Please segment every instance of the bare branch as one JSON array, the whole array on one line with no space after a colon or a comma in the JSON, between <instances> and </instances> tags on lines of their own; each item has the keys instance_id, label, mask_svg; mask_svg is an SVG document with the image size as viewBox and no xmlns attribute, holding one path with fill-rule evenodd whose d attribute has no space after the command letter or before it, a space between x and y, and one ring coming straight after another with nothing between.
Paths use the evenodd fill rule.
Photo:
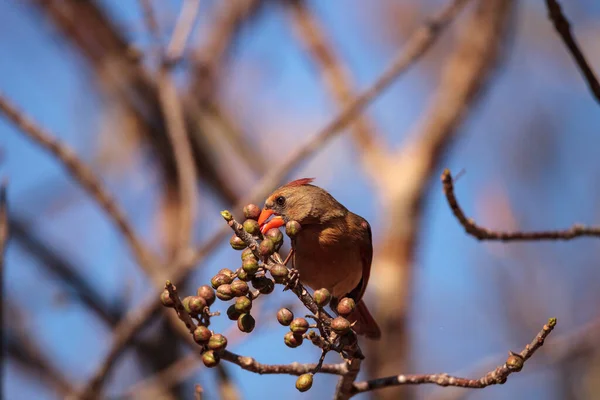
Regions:
<instances>
[{"instance_id":1,"label":"bare branch","mask_svg":"<svg viewBox=\"0 0 600 400\"><path fill-rule=\"evenodd\" d=\"M525 232L521 231L507 232L491 230L477 225L474 220L467 218L455 197L453 179L450 171L447 168L442 175L443 189L448 203L453 213L467 233L480 240L515 241L557 240L569 240L580 237L600 237L600 227L588 227L577 224L566 230Z\"/></svg>"},{"instance_id":2,"label":"bare branch","mask_svg":"<svg viewBox=\"0 0 600 400\"><path fill-rule=\"evenodd\" d=\"M562 39L567 49L574 59L584 78L592 94L596 101L600 102L600 82L579 47L575 38L571 33L570 24L563 12L559 3L555 0L546 0L549 17L552 21L556 30Z\"/></svg>"},{"instance_id":3,"label":"bare branch","mask_svg":"<svg viewBox=\"0 0 600 400\"><path fill-rule=\"evenodd\" d=\"M171 64L177 63L183 56L185 48L196 22L200 8L200 0L184 0L183 4L170 41L166 49L165 58L168 63Z\"/></svg>"},{"instance_id":4,"label":"bare branch","mask_svg":"<svg viewBox=\"0 0 600 400\"><path fill-rule=\"evenodd\" d=\"M505 383L510 374L521 371L526 361L543 345L546 338L553 330L556 324L556 319L552 317L537 335L529 345L528 343L520 353L509 352L509 356L507 360L504 364L489 372L479 379L471 379L451 376L447 374L426 374L404 375L393 376L355 383L352 390L353 394L394 386L404 385L427 384L434 384L442 386L454 386L466 388L480 389L492 385Z\"/></svg>"},{"instance_id":5,"label":"bare branch","mask_svg":"<svg viewBox=\"0 0 600 400\"><path fill-rule=\"evenodd\" d=\"M338 104L341 108L350 101L354 95L354 90L350 75L346 68L336 55L333 46L327 42L325 33L323 28L304 0L287 0L291 12L293 25L302 44L320 71L322 79ZM384 149L379 137L375 136L375 130L373 122L364 114L360 114L355 117L355 121L350 125L351 133L358 149L362 151L365 156L365 162L368 168L376 170L375 162L383 155Z\"/></svg>"},{"instance_id":6,"label":"bare branch","mask_svg":"<svg viewBox=\"0 0 600 400\"><path fill-rule=\"evenodd\" d=\"M128 222L124 213L96 175L68 146L57 139L51 134L17 109L4 95L0 92L0 111L28 137L48 151L61 162L63 166L79 183L99 204L114 222L132 249L135 257L140 266L152 275L152 271L156 270L156 257L149 251L138 237L133 228Z\"/></svg>"},{"instance_id":7,"label":"bare branch","mask_svg":"<svg viewBox=\"0 0 600 400\"><path fill-rule=\"evenodd\" d=\"M318 364L302 364L296 363L280 365L275 365L261 364L251 357L241 356L226 350L221 353L221 358L237 365L246 370L260 374L281 374L300 375L314 371ZM186 325L191 334L195 331L196 325L183 306L178 294L177 289L170 281L167 281L165 287L169 292L170 297L174 304L173 307L181 321ZM345 372L345 364L326 364L321 366L320 372L335 374L341 374Z\"/></svg>"}]
</instances>

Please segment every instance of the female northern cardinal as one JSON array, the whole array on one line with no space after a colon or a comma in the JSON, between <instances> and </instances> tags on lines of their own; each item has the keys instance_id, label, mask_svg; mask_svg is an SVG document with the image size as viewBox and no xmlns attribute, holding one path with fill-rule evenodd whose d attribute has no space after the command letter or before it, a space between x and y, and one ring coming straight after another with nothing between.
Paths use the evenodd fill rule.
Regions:
<instances>
[{"instance_id":1,"label":"female northern cardinal","mask_svg":"<svg viewBox=\"0 0 600 400\"><path fill-rule=\"evenodd\" d=\"M314 179L302 178L291 182L279 188L268 197L258 220L263 232L283 225L292 220L299 222L302 228L294 240L294 264L300 274L300 280L314 290L322 288L328 289L336 301L346 296L353 298L358 306L348 319L356 322L353 328L358 333L372 339L378 339L382 333L362 300L369 278L372 259L372 240L370 226L365 219L349 211L326 191L316 186L310 184Z\"/></svg>"}]
</instances>

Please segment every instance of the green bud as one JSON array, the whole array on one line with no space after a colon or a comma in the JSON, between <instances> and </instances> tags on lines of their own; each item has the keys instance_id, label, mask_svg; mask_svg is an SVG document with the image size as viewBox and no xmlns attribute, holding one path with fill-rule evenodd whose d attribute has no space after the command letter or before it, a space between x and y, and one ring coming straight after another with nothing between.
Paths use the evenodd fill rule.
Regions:
<instances>
[{"instance_id":1,"label":"green bud","mask_svg":"<svg viewBox=\"0 0 600 400\"><path fill-rule=\"evenodd\" d=\"M228 284L229 284L233 281L231 277L224 274L216 274L211 280L211 284L214 289L218 289L221 285Z\"/></svg>"},{"instance_id":2,"label":"green bud","mask_svg":"<svg viewBox=\"0 0 600 400\"><path fill-rule=\"evenodd\" d=\"M284 326L289 326L293 320L294 319L294 315L292 311L287 308L281 308L277 313L277 319L280 324Z\"/></svg>"},{"instance_id":3,"label":"green bud","mask_svg":"<svg viewBox=\"0 0 600 400\"><path fill-rule=\"evenodd\" d=\"M240 268L237 272L237 275L238 279L242 281L247 282L251 281L251 280L253 276L247 273L244 269Z\"/></svg>"},{"instance_id":4,"label":"green bud","mask_svg":"<svg viewBox=\"0 0 600 400\"><path fill-rule=\"evenodd\" d=\"M316 303L319 307L324 307L329 303L331 299L331 295L329 291L327 289L323 288L315 291L313 296Z\"/></svg>"},{"instance_id":5,"label":"green bud","mask_svg":"<svg viewBox=\"0 0 600 400\"><path fill-rule=\"evenodd\" d=\"M275 248L279 248L283 242L283 235L279 228L271 228L266 232L264 236L265 238L270 240L275 244Z\"/></svg>"},{"instance_id":6,"label":"green bud","mask_svg":"<svg viewBox=\"0 0 600 400\"><path fill-rule=\"evenodd\" d=\"M202 285L204 286L200 286L197 290L197 295L205 299L206 303L209 307L214 303L216 295L215 296L215 291L211 287L207 285Z\"/></svg>"},{"instance_id":7,"label":"green bud","mask_svg":"<svg viewBox=\"0 0 600 400\"><path fill-rule=\"evenodd\" d=\"M227 311L227 315L230 320L237 320L241 314L240 312L236 310L235 305L232 305L228 307Z\"/></svg>"},{"instance_id":8,"label":"green bud","mask_svg":"<svg viewBox=\"0 0 600 400\"><path fill-rule=\"evenodd\" d=\"M253 253L251 249L250 248L246 248L246 249L242 251L241 256L242 261L246 259L247 258L256 258Z\"/></svg>"},{"instance_id":9,"label":"green bud","mask_svg":"<svg viewBox=\"0 0 600 400\"><path fill-rule=\"evenodd\" d=\"M235 234L234 233L230 239L230 243L231 247L235 250L243 250L247 247L243 240L240 238Z\"/></svg>"},{"instance_id":10,"label":"green bud","mask_svg":"<svg viewBox=\"0 0 600 400\"><path fill-rule=\"evenodd\" d=\"M233 217L230 211L226 210L224 210L220 213L224 219L229 222L230 221L234 218Z\"/></svg>"},{"instance_id":11,"label":"green bud","mask_svg":"<svg viewBox=\"0 0 600 400\"><path fill-rule=\"evenodd\" d=\"M225 349L227 345L227 341L226 337L221 334L213 334L210 338L208 342L208 349L216 351L221 351Z\"/></svg>"},{"instance_id":12,"label":"green bud","mask_svg":"<svg viewBox=\"0 0 600 400\"><path fill-rule=\"evenodd\" d=\"M182 299L182 304L184 308L185 311L189 314L193 313L192 312L190 308L189 303L192 297L193 296L188 296Z\"/></svg>"},{"instance_id":13,"label":"green bud","mask_svg":"<svg viewBox=\"0 0 600 400\"><path fill-rule=\"evenodd\" d=\"M303 337L302 336L298 334L294 334L293 332L287 332L284 336L284 342L287 346L291 348L295 348L301 345L303 341Z\"/></svg>"},{"instance_id":14,"label":"green bud","mask_svg":"<svg viewBox=\"0 0 600 400\"><path fill-rule=\"evenodd\" d=\"M350 329L351 324L348 320L343 317L339 316L338 316L331 321L331 327L335 332L339 334L343 334L347 333Z\"/></svg>"},{"instance_id":15,"label":"green bud","mask_svg":"<svg viewBox=\"0 0 600 400\"><path fill-rule=\"evenodd\" d=\"M218 365L220 360L220 356L215 352L211 350L207 350L209 351L205 351L202 355L202 360L205 366L209 368L212 368Z\"/></svg>"},{"instance_id":16,"label":"green bud","mask_svg":"<svg viewBox=\"0 0 600 400\"><path fill-rule=\"evenodd\" d=\"M254 274L258 271L259 267L258 260L256 260L253 256L252 258L248 257L249 258L244 259L242 263L242 269L249 274Z\"/></svg>"},{"instance_id":17,"label":"green bud","mask_svg":"<svg viewBox=\"0 0 600 400\"><path fill-rule=\"evenodd\" d=\"M240 280L236 280L230 285L232 293L236 297L244 296L248 293L249 289L249 288L246 282Z\"/></svg>"},{"instance_id":18,"label":"green bud","mask_svg":"<svg viewBox=\"0 0 600 400\"><path fill-rule=\"evenodd\" d=\"M170 308L175 306L175 304L171 298L168 290L166 289L161 293L160 300L161 298L161 303L166 307L170 307Z\"/></svg>"},{"instance_id":19,"label":"green bud","mask_svg":"<svg viewBox=\"0 0 600 400\"><path fill-rule=\"evenodd\" d=\"M266 295L272 293L275 287L273 280L269 279L267 279L266 285L260 289L259 290L260 293Z\"/></svg>"},{"instance_id":20,"label":"green bud","mask_svg":"<svg viewBox=\"0 0 600 400\"><path fill-rule=\"evenodd\" d=\"M207 343L212 335L211 331L206 327L201 325L197 327L194 331L193 335L195 342L199 344L203 344Z\"/></svg>"},{"instance_id":21,"label":"green bud","mask_svg":"<svg viewBox=\"0 0 600 400\"><path fill-rule=\"evenodd\" d=\"M263 257L267 257L273 254L275 250L275 245L273 241L266 239L262 241L261 242L258 249L258 253Z\"/></svg>"},{"instance_id":22,"label":"green bud","mask_svg":"<svg viewBox=\"0 0 600 400\"><path fill-rule=\"evenodd\" d=\"M207 305L205 300L203 297L197 296L190 296L190 298L188 302L189 312L192 315L198 315L202 313Z\"/></svg>"},{"instance_id":23,"label":"green bud","mask_svg":"<svg viewBox=\"0 0 600 400\"><path fill-rule=\"evenodd\" d=\"M238 297L234 306L236 310L240 313L249 313L252 307L252 300L251 300L247 297Z\"/></svg>"},{"instance_id":24,"label":"green bud","mask_svg":"<svg viewBox=\"0 0 600 400\"><path fill-rule=\"evenodd\" d=\"M248 333L252 332L255 327L255 320L250 314L246 313L240 315L237 321L237 325L239 330L243 332Z\"/></svg>"},{"instance_id":25,"label":"green bud","mask_svg":"<svg viewBox=\"0 0 600 400\"><path fill-rule=\"evenodd\" d=\"M345 298L341 299L337 306L337 311L340 315L345 316L347 316L351 314L354 310L356 306L355 302L353 299L349 298Z\"/></svg>"},{"instance_id":26,"label":"green bud","mask_svg":"<svg viewBox=\"0 0 600 400\"><path fill-rule=\"evenodd\" d=\"M295 319L291 322L290 327L291 332L295 333L296 334L302 334L306 333L309 328L309 325L306 319L300 317Z\"/></svg>"},{"instance_id":27,"label":"green bud","mask_svg":"<svg viewBox=\"0 0 600 400\"><path fill-rule=\"evenodd\" d=\"M260 227L257 221L253 219L246 219L243 224L243 227L245 231L251 235L256 236L260 233Z\"/></svg>"},{"instance_id":28,"label":"green bud","mask_svg":"<svg viewBox=\"0 0 600 400\"><path fill-rule=\"evenodd\" d=\"M216 295L220 300L225 301L231 300L234 296L230 285L229 284L225 284L218 287Z\"/></svg>"},{"instance_id":29,"label":"green bud","mask_svg":"<svg viewBox=\"0 0 600 400\"><path fill-rule=\"evenodd\" d=\"M272 276L276 283L285 283L286 280L288 275L289 271L285 265L281 264L276 264L271 267L270 272Z\"/></svg>"},{"instance_id":30,"label":"green bud","mask_svg":"<svg viewBox=\"0 0 600 400\"><path fill-rule=\"evenodd\" d=\"M253 204L247 204L243 209L243 211L245 218L250 219L257 220L261 214L261 210L257 205Z\"/></svg>"},{"instance_id":31,"label":"green bud","mask_svg":"<svg viewBox=\"0 0 600 400\"><path fill-rule=\"evenodd\" d=\"M229 277L229 278L233 280L234 278L235 273L231 270L227 268L223 268L217 273L220 274L225 275Z\"/></svg>"},{"instance_id":32,"label":"green bud","mask_svg":"<svg viewBox=\"0 0 600 400\"><path fill-rule=\"evenodd\" d=\"M289 221L286 225L285 227L286 231L286 235L292 239L295 238L300 231L301 229L301 225L296 221Z\"/></svg>"},{"instance_id":33,"label":"green bud","mask_svg":"<svg viewBox=\"0 0 600 400\"><path fill-rule=\"evenodd\" d=\"M313 376L310 372L306 374L300 375L297 379L296 384L296 388L301 392L305 392L309 390L312 386L313 382Z\"/></svg>"}]
</instances>

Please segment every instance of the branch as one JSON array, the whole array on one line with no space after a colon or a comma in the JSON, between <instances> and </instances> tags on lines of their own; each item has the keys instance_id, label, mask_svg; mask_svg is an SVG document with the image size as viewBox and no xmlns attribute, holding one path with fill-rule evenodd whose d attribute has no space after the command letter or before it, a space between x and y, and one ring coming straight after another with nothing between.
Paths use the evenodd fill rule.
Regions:
<instances>
[{"instance_id":1,"label":"branch","mask_svg":"<svg viewBox=\"0 0 600 400\"><path fill-rule=\"evenodd\" d=\"M521 371L526 361L543 345L545 340L553 330L556 324L556 318L550 318L547 323L529 345L528 343L520 353L509 352L509 356L507 360L504 364L489 372L480 378L473 379L451 376L447 374L425 374L403 375L393 376L355 383L352 390L353 394L394 386L405 385L428 384L435 384L441 386L453 386L467 388L480 389L492 385L505 383L510 374Z\"/></svg>"},{"instance_id":2,"label":"branch","mask_svg":"<svg viewBox=\"0 0 600 400\"><path fill-rule=\"evenodd\" d=\"M572 35L569 22L563 13L560 4L555 0L546 0L549 17L552 21L556 30L562 39L567 49L574 59L596 101L600 102L600 84L594 72L588 63L584 55L580 49L574 36Z\"/></svg>"},{"instance_id":3,"label":"branch","mask_svg":"<svg viewBox=\"0 0 600 400\"><path fill-rule=\"evenodd\" d=\"M286 3L290 9L293 24L298 37L312 61L316 66L326 87L332 94L338 104L341 108L352 99L354 92L351 76L346 68L338 58L332 45L327 42L325 31L304 0L288 0ZM350 127L357 148L364 152L366 165L375 172L377 160L384 155L384 149L375 133L374 125L365 114L358 114Z\"/></svg>"},{"instance_id":4,"label":"branch","mask_svg":"<svg viewBox=\"0 0 600 400\"><path fill-rule=\"evenodd\" d=\"M314 371L318 364L314 363L302 364L296 362L289 364L261 364L253 358L238 355L226 350L221 356L221 358L233 363L248 371L260 374L286 374L298 376L303 374L315 372ZM323 373L339 375L343 375L346 371L346 367L345 363L341 363L337 364L323 364L319 370L319 373Z\"/></svg>"},{"instance_id":5,"label":"branch","mask_svg":"<svg viewBox=\"0 0 600 400\"><path fill-rule=\"evenodd\" d=\"M160 63L157 78L158 95L167 128L167 133L173 149L178 182L180 207L179 208L179 228L177 232L177 256L187 248L193 233L193 226L195 218L195 208L197 201L196 183L197 179L193 153L186 127L183 108L173 80L170 74L173 65L168 49L164 50L160 44L158 27L152 7L148 0L142 1L147 28L154 40L156 46L160 53ZM187 0L183 5L169 44L170 51L178 53L174 55L179 57L182 53L192 27L198 16L199 0Z\"/></svg>"},{"instance_id":6,"label":"branch","mask_svg":"<svg viewBox=\"0 0 600 400\"><path fill-rule=\"evenodd\" d=\"M51 134L17 109L4 95L0 92L0 111L23 133L57 158L71 175L105 211L114 222L125 238L132 250L139 265L150 273L155 270L155 257L149 251L138 237L133 228L127 220L124 213L98 177L68 146L57 139Z\"/></svg>"},{"instance_id":7,"label":"branch","mask_svg":"<svg viewBox=\"0 0 600 400\"><path fill-rule=\"evenodd\" d=\"M183 4L170 41L165 52L165 61L171 65L172 65L180 61L184 54L185 48L196 22L200 8L200 0L184 0Z\"/></svg>"},{"instance_id":8,"label":"branch","mask_svg":"<svg viewBox=\"0 0 600 400\"><path fill-rule=\"evenodd\" d=\"M235 364L246 370L260 374L281 374L300 375L313 372L318 364L301 364L297 363L278 365L261 364L252 357L243 356L224 350L220 355L222 359L226 360ZM191 317L186 311L181 301L176 288L170 281L167 281L165 287L169 292L170 297L174 304L173 306L179 318L186 326L192 335L196 327L195 323ZM333 374L341 374L345 373L345 363L339 364L323 364L318 372Z\"/></svg>"},{"instance_id":9,"label":"branch","mask_svg":"<svg viewBox=\"0 0 600 400\"><path fill-rule=\"evenodd\" d=\"M577 224L566 230L530 232L517 231L511 232L494 231L480 226L472 219L466 217L455 196L454 189L453 179L450 172L447 168L442 175L443 189L448 203L453 213L460 223L465 229L467 233L473 236L479 240L519 241L552 240L569 240L580 237L600 237L600 227L587 227Z\"/></svg>"}]
</instances>

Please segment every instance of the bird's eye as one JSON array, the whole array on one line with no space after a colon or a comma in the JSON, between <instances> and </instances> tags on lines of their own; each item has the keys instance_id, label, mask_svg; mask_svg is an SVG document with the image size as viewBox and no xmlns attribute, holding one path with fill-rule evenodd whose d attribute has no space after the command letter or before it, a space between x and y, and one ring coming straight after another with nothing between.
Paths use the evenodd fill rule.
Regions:
<instances>
[{"instance_id":1,"label":"bird's eye","mask_svg":"<svg viewBox=\"0 0 600 400\"><path fill-rule=\"evenodd\" d=\"M277 197L275 201L277 205L282 206L285 204L285 197L281 196Z\"/></svg>"}]
</instances>

